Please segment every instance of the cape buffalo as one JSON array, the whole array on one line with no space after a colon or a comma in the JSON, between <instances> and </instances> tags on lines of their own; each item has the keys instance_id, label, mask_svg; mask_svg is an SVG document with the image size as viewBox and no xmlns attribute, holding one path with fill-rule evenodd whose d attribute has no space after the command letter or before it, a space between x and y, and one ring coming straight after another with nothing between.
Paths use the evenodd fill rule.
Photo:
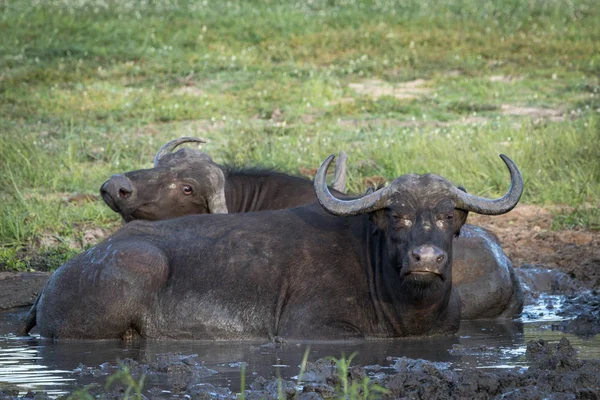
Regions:
<instances>
[{"instance_id":1,"label":"cape buffalo","mask_svg":"<svg viewBox=\"0 0 600 400\"><path fill-rule=\"evenodd\" d=\"M285 210L240 214L193 215L160 221L133 221L101 243L64 264L52 275L19 333L24 335L36 322L42 336L57 338L118 338L133 334L148 338L206 339L220 340L276 338L307 339L390 338L411 335L452 333L458 329L461 310L460 298L452 284L452 243L465 221L468 211L491 215L506 213L518 203L524 186L521 174L512 161L501 155L510 172L511 188L501 199L489 200L465 193L443 178L433 174L400 176L385 188L353 200L341 200L330 193L325 180L333 155L322 164L313 183L320 205L309 205Z\"/></svg>"},{"instance_id":2,"label":"cape buffalo","mask_svg":"<svg viewBox=\"0 0 600 400\"><path fill-rule=\"evenodd\" d=\"M237 170L216 165L206 153L191 149L182 149L173 153L176 147L187 142L205 142L201 139L185 137L168 142L157 152L153 169L133 171L120 175L115 175L102 185L101 191L104 201L127 221L135 219L160 220L190 214L229 212L234 213L288 208L316 202L312 181L272 171L258 170ZM504 253L496 237L490 231L466 223L454 243L453 280L463 302L462 319L511 317L521 312L523 304L522 290L509 259ZM347 155L343 151L337 161L333 187L340 191L345 190L346 163Z\"/></svg>"},{"instance_id":3,"label":"cape buffalo","mask_svg":"<svg viewBox=\"0 0 600 400\"><path fill-rule=\"evenodd\" d=\"M156 153L153 169L140 170L114 175L101 186L100 193L107 205L122 216L125 221L137 219L155 220L166 219L191 214L218 213L233 213L283 209L316 202L312 180L270 170L250 169L238 169L217 165L208 154L192 149L185 148L172 153L175 148L183 143L192 142L205 143L201 138L184 137L169 142ZM346 163L347 155L342 151L336 165L333 188L342 194L346 190Z\"/></svg>"}]
</instances>

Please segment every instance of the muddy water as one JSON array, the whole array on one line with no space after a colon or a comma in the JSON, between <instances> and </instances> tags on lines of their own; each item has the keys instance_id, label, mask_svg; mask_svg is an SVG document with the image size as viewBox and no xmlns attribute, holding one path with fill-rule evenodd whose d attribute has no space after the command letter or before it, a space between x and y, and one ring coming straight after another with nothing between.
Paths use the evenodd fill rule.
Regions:
<instances>
[{"instance_id":1,"label":"muddy water","mask_svg":"<svg viewBox=\"0 0 600 400\"><path fill-rule=\"evenodd\" d=\"M542 338L549 341L557 341L566 336L582 359L600 359L600 335L581 337L555 330L557 325L574 316L561 313L567 297L560 295L547 295L543 294L526 306L522 318L514 321L463 321L460 330L456 336L364 342L287 343L277 347L270 344L245 342L139 341L130 342L112 341L66 341L54 342L34 336L30 338L19 338L14 336L18 322L25 314L26 310L11 311L0 313L0 389L9 389L44 391L51 395L59 395L93 382L104 384L106 376L115 372L114 365L120 360L130 359L145 364L155 363L159 360L191 362L195 364L194 381L230 389L235 392L239 390L241 369L245 366L247 383L259 376L278 376L290 380L299 373L298 367L308 346L310 362L323 357L357 354L352 363L366 365L370 374L394 373L392 366L399 357L406 357L437 362L440 367L458 370L475 367L484 370L529 367L525 358L526 343L530 340ZM175 385L172 374L149 373L144 387L169 390Z\"/></svg>"}]
</instances>

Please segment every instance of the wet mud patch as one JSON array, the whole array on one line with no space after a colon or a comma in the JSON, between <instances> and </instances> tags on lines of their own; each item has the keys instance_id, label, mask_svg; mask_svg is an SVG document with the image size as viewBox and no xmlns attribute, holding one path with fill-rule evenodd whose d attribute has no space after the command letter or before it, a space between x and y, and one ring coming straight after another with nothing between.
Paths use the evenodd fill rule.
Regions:
<instances>
[{"instance_id":1,"label":"wet mud patch","mask_svg":"<svg viewBox=\"0 0 600 400\"><path fill-rule=\"evenodd\" d=\"M50 272L0 272L0 310L32 305L51 274Z\"/></svg>"},{"instance_id":2,"label":"wet mud patch","mask_svg":"<svg viewBox=\"0 0 600 400\"><path fill-rule=\"evenodd\" d=\"M592 338L600 333L600 293L596 290L591 290L580 294L568 296L565 301L559 314L567 317L566 320L560 322L552 325L552 329L567 333L570 333L578 336Z\"/></svg>"},{"instance_id":3,"label":"wet mud patch","mask_svg":"<svg viewBox=\"0 0 600 400\"><path fill-rule=\"evenodd\" d=\"M374 394L386 399L408 398L413 399L512 398L525 399L554 398L596 398L600 393L600 361L579 360L576 350L572 347L567 339L563 338L557 343L549 343L543 339L531 341L527 344L525 357L529 362L529 368L519 368L503 371L484 371L472 368L457 370L450 369L447 364L417 359L402 358L395 360L388 373L379 372L379 366L353 367L341 370L332 360L322 359L307 364L303 381L258 378L245 393L247 399L278 399L283 392L285 398L318 399L344 396L349 391L342 388L353 388L358 395Z\"/></svg>"},{"instance_id":4,"label":"wet mud patch","mask_svg":"<svg viewBox=\"0 0 600 400\"><path fill-rule=\"evenodd\" d=\"M247 384L243 396L248 399L312 399L343 398L352 393L359 396L371 395L376 398L391 399L403 398L418 399L509 398L522 399L557 398L596 398L600 393L600 360L582 360L567 338L553 343L540 339L527 342L523 356L528 366L487 370L472 367L454 368L447 362L436 362L405 357L387 357L382 365L346 365L332 358L321 358L307 362L300 375L284 377L245 376ZM106 363L94 368L81 365L74 371L75 375L92 376L100 381L126 365L133 381L138 381L144 375L147 383L143 393L152 398L237 399L241 390L208 382L204 378L218 374L216 370L206 367L195 355L170 353L159 355L157 360L147 364L128 359L120 363ZM123 398L127 387L118 383L108 388L98 384L91 386L88 391L91 395ZM480 345L473 348L455 346L449 351L467 356L477 353L497 353L498 349L493 346ZM0 398L16 398L15 392L1 392ZM42 393L36 398L47 398Z\"/></svg>"}]
</instances>

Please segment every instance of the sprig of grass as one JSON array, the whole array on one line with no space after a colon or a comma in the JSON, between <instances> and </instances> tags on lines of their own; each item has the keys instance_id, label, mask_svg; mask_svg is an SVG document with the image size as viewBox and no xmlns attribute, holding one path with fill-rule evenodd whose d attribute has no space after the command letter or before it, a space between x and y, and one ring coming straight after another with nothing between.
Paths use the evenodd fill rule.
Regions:
<instances>
[{"instance_id":1,"label":"sprig of grass","mask_svg":"<svg viewBox=\"0 0 600 400\"><path fill-rule=\"evenodd\" d=\"M377 398L381 398L382 395L388 393L387 389L370 382L370 378L366 375L359 383L358 381L349 379L351 362L359 353L355 352L346 358L344 354L338 359L334 357L327 357L336 362L336 372L340 379L341 384L335 388L338 398L352 400L368 400Z\"/></svg>"},{"instance_id":2,"label":"sprig of grass","mask_svg":"<svg viewBox=\"0 0 600 400\"><path fill-rule=\"evenodd\" d=\"M105 387L108 390L115 383L119 383L125 386L125 390L123 396L123 400L136 399L143 399L142 391L145 379L145 375L142 375L137 382L131 375L129 368L125 365L121 365L119 370L108 378Z\"/></svg>"}]
</instances>

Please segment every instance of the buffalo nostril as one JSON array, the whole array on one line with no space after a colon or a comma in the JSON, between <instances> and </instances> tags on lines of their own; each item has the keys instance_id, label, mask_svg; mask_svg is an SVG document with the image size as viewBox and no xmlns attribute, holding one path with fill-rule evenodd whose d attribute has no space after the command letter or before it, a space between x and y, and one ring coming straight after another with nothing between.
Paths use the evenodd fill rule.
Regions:
<instances>
[{"instance_id":1,"label":"buffalo nostril","mask_svg":"<svg viewBox=\"0 0 600 400\"><path fill-rule=\"evenodd\" d=\"M132 192L126 189L122 188L120 188L118 192L120 197L124 199L126 199L130 196Z\"/></svg>"}]
</instances>

